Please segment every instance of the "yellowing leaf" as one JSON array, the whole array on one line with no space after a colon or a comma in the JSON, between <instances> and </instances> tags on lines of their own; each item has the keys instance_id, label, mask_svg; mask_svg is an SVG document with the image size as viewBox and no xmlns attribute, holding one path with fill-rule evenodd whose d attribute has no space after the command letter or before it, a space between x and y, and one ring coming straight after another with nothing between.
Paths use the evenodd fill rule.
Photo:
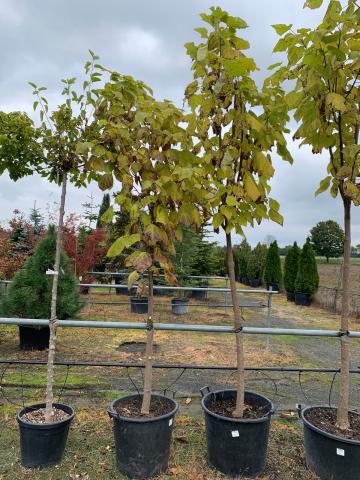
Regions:
<instances>
[{"instance_id":1,"label":"yellowing leaf","mask_svg":"<svg viewBox=\"0 0 360 480\"><path fill-rule=\"evenodd\" d=\"M330 105L340 112L344 112L346 110L345 99L342 95L335 93L329 93L326 98L326 101L327 105Z\"/></svg>"},{"instance_id":2,"label":"yellowing leaf","mask_svg":"<svg viewBox=\"0 0 360 480\"><path fill-rule=\"evenodd\" d=\"M138 272L143 273L152 265L152 259L149 253L145 252L138 251L134 251L126 260L126 266L129 267L134 267Z\"/></svg>"},{"instance_id":3,"label":"yellowing leaf","mask_svg":"<svg viewBox=\"0 0 360 480\"><path fill-rule=\"evenodd\" d=\"M130 290L134 283L139 279L139 275L137 271L132 271L128 277L128 290Z\"/></svg>"},{"instance_id":4,"label":"yellowing leaf","mask_svg":"<svg viewBox=\"0 0 360 480\"><path fill-rule=\"evenodd\" d=\"M155 218L157 223L161 223L165 225L168 223L167 209L165 207L161 206L157 206L155 209Z\"/></svg>"},{"instance_id":5,"label":"yellowing leaf","mask_svg":"<svg viewBox=\"0 0 360 480\"><path fill-rule=\"evenodd\" d=\"M304 3L304 8L307 7L311 9L316 9L322 6L323 0L306 0L305 5Z\"/></svg>"},{"instance_id":6,"label":"yellowing leaf","mask_svg":"<svg viewBox=\"0 0 360 480\"><path fill-rule=\"evenodd\" d=\"M226 201L227 205L231 206L235 206L237 205L237 201L235 197L231 195L229 195L226 197Z\"/></svg>"},{"instance_id":7,"label":"yellowing leaf","mask_svg":"<svg viewBox=\"0 0 360 480\"><path fill-rule=\"evenodd\" d=\"M223 221L223 217L221 213L219 212L217 212L213 217L213 225L214 229L216 229L220 227Z\"/></svg>"},{"instance_id":8,"label":"yellowing leaf","mask_svg":"<svg viewBox=\"0 0 360 480\"><path fill-rule=\"evenodd\" d=\"M281 225L283 225L283 219L282 215L277 212L277 211L270 209L269 212L269 218L273 221Z\"/></svg>"},{"instance_id":9,"label":"yellowing leaf","mask_svg":"<svg viewBox=\"0 0 360 480\"><path fill-rule=\"evenodd\" d=\"M101 217L101 221L105 223L109 223L112 221L114 213L113 207L111 205L104 213Z\"/></svg>"},{"instance_id":10,"label":"yellowing leaf","mask_svg":"<svg viewBox=\"0 0 360 480\"><path fill-rule=\"evenodd\" d=\"M256 131L260 131L262 129L262 125L260 121L258 120L254 114L246 113L246 118L248 122L252 129Z\"/></svg>"},{"instance_id":11,"label":"yellowing leaf","mask_svg":"<svg viewBox=\"0 0 360 480\"><path fill-rule=\"evenodd\" d=\"M244 185L246 194L250 199L251 201L256 202L261 196L260 192L256 183L252 175L248 172L246 172L244 176Z\"/></svg>"},{"instance_id":12,"label":"yellowing leaf","mask_svg":"<svg viewBox=\"0 0 360 480\"><path fill-rule=\"evenodd\" d=\"M120 237L113 243L108 251L107 256L110 257L114 257L120 255L125 248L127 248L140 241L140 234L136 233L138 234L134 234L126 236Z\"/></svg>"}]
</instances>

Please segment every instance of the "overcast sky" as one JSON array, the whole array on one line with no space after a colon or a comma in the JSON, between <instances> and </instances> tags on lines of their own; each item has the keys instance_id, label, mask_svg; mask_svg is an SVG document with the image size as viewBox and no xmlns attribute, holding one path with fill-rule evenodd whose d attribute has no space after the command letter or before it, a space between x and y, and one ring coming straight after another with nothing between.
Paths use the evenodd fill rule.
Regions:
<instances>
[{"instance_id":1,"label":"overcast sky","mask_svg":"<svg viewBox=\"0 0 360 480\"><path fill-rule=\"evenodd\" d=\"M205 0L101 0L0 0L0 111L20 110L32 114L32 89L26 84L29 80L48 87L48 97L55 106L59 103L60 79L75 76L81 77L82 67L87 59L87 52L90 48L99 55L104 66L143 80L152 87L158 99L169 98L181 107L184 88L191 79L190 63L183 46L186 41L197 40L198 36L192 29L201 25L198 15L216 3ZM308 148L300 148L289 139L289 145L295 161L293 167L275 158L276 175L272 182L272 196L280 202L285 221L283 228L269 221L245 232L251 244L264 240L267 235L273 235L282 246L296 241L303 242L311 227L321 220L333 219L342 224L341 201L332 199L327 192L316 199L314 194L319 182L326 174L327 157L313 156ZM241 33L251 42L251 52L261 70L257 77L259 82L265 77L267 66L281 60L281 55L271 53L277 37L270 25L276 23L293 23L294 27L315 26L321 18L322 10L302 10L303 0L221 0L217 4L231 13L247 20L249 28ZM16 207L27 214L35 201L46 216L47 206L57 201L60 193L58 188L37 177L29 177L13 184L4 174L0 179L0 220L4 222ZM82 205L92 193L97 204L101 201L102 193L93 185L86 189L77 190L71 186L67 200L67 212L81 212ZM353 208L353 244L360 243L360 208ZM224 238L216 237L222 244Z\"/></svg>"}]
</instances>

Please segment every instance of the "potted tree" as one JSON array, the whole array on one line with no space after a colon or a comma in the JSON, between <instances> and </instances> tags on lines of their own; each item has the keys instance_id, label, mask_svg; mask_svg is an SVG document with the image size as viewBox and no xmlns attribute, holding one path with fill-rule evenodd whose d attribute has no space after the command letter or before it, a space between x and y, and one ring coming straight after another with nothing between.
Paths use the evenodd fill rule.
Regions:
<instances>
[{"instance_id":1,"label":"potted tree","mask_svg":"<svg viewBox=\"0 0 360 480\"><path fill-rule=\"evenodd\" d=\"M32 256L28 258L22 268L18 271L9 287L6 295L0 305L2 315L8 317L42 319L50 317L51 288L51 277L45 273L52 269L55 251L56 236L54 227L50 227L47 236L37 247ZM83 306L79 299L79 290L77 280L71 268L70 262L66 254L61 254L60 267L57 314L59 319L73 318ZM49 347L49 327L38 327L19 326L20 338L20 348L26 350L43 350Z\"/></svg>"},{"instance_id":2,"label":"potted tree","mask_svg":"<svg viewBox=\"0 0 360 480\"><path fill-rule=\"evenodd\" d=\"M56 236L55 256L52 267L48 272L52 277L52 284L49 329L49 343L47 371L46 402L25 407L17 415L20 432L21 462L27 468L42 468L60 462L63 456L70 424L74 416L74 411L70 406L54 402L53 384L54 380L54 362L56 347L56 335L58 312L58 293L61 259L61 242L67 184L69 179L79 186L84 184L87 177L84 167L86 160L77 148L78 141L86 141L89 135L93 138L96 132L96 126L92 121L92 111L89 107L93 102L91 86L98 78L94 64L97 58L91 51L92 58L85 66L87 77L83 85L83 91L79 93L74 89L75 79L62 80L64 86L62 93L65 97L64 103L50 113L47 100L43 93L46 88L30 83L33 88L36 99L33 104L34 110L40 109L40 125L37 129L35 142L39 157L37 168L40 174L61 186L61 195ZM23 143L23 137L19 135L17 147L23 156L35 148L32 144Z\"/></svg>"},{"instance_id":3,"label":"potted tree","mask_svg":"<svg viewBox=\"0 0 360 480\"><path fill-rule=\"evenodd\" d=\"M300 254L298 266L298 270L295 282L295 305L301 305L308 306L311 304L312 296L318 289L319 281L319 277L317 269L317 264L309 238L308 238Z\"/></svg>"},{"instance_id":4,"label":"potted tree","mask_svg":"<svg viewBox=\"0 0 360 480\"><path fill-rule=\"evenodd\" d=\"M294 242L293 247L289 248L286 254L284 268L284 285L288 301L295 301L295 283L297 276L299 265L299 259L301 251L297 245L297 242Z\"/></svg>"},{"instance_id":5,"label":"potted tree","mask_svg":"<svg viewBox=\"0 0 360 480\"><path fill-rule=\"evenodd\" d=\"M149 297L148 299L149 288L144 283L140 283L138 287L135 291L135 295L130 297L131 309L131 313L142 314L148 314ZM129 291L133 290L130 286Z\"/></svg>"},{"instance_id":6,"label":"potted tree","mask_svg":"<svg viewBox=\"0 0 360 480\"><path fill-rule=\"evenodd\" d=\"M282 278L281 264L278 246L276 240L270 244L267 254L264 273L264 279L267 285L267 289L271 288L276 291L280 291L280 287Z\"/></svg>"},{"instance_id":7,"label":"potted tree","mask_svg":"<svg viewBox=\"0 0 360 480\"><path fill-rule=\"evenodd\" d=\"M241 18L231 16L220 8L212 7L209 13L200 14L207 26L196 29L203 39L199 44L187 43L186 47L192 61L194 80L186 88L185 95L192 110L188 131L190 135L198 139L195 149L204 153L201 160L204 189L208 192L205 198L205 207L212 214L213 227L217 233L221 227L226 237L228 270L233 308L237 356L236 389L208 392L201 401L205 416L209 464L228 475L257 476L264 467L272 405L271 401L261 395L245 391L243 329L243 320L238 303L232 242L232 232L243 235L243 226L259 223L266 217L282 224L282 217L278 212L279 204L267 196L270 187L268 183L274 172L269 151L274 147L283 158L291 161L284 136L284 124L288 118L281 88L263 89L260 93L250 74L257 68L253 59L243 53L249 46L247 41L237 36L237 30L248 26Z\"/></svg>"},{"instance_id":8,"label":"potted tree","mask_svg":"<svg viewBox=\"0 0 360 480\"><path fill-rule=\"evenodd\" d=\"M360 205L359 164L359 68L360 60L358 30L360 12L357 2L350 0L343 3L330 0L323 19L317 28L290 31L291 25L274 26L282 37L275 47L275 51L286 51L288 62L277 70L269 81L276 86L287 79L294 80L295 84L286 96L288 107L295 110L294 117L300 124L293 137L301 140L301 144L310 145L314 154L327 151L329 160L326 177L321 181L317 194L330 189L332 197L340 196L343 205L344 219L344 257L342 279L342 304L340 328L341 367L338 407L333 409L328 406L315 406L304 409L301 414L304 424L305 447L307 464L320 478L337 480L358 477L360 469L360 429L359 413L349 411L350 366L349 325L349 297L351 234L351 205ZM306 0L306 7L316 8L322 5L322 0Z\"/></svg>"},{"instance_id":9,"label":"potted tree","mask_svg":"<svg viewBox=\"0 0 360 480\"><path fill-rule=\"evenodd\" d=\"M254 249L250 253L248 258L247 267L247 272L249 279L249 285L255 289L261 285L264 269L267 252L267 247L258 243Z\"/></svg>"},{"instance_id":10,"label":"potted tree","mask_svg":"<svg viewBox=\"0 0 360 480\"><path fill-rule=\"evenodd\" d=\"M173 421L178 406L175 400L154 393L152 383L152 366L154 362L153 341L154 336L153 311L153 292L154 278L163 272L167 283L171 285L176 281L170 256L175 254L174 241L181 239L181 224L200 226L201 221L199 213L195 206L196 200L195 193L199 190L194 183L197 157L185 148L192 143L181 124L184 115L168 101L158 102L153 98L144 84L129 77L112 72L109 80L99 94L96 116L103 126L101 141L91 146L90 150L103 164L104 171L110 172L123 186L115 201L130 216L124 235L116 239L108 252L108 256L118 256L125 249L137 243L138 248L126 258L126 266L133 270L128 277L129 289L145 273L148 279L148 307L144 383L144 393L115 399L107 410L114 421L114 428L117 464L120 471L131 478L146 478L165 472L168 462ZM104 220L111 221L115 211L111 206L103 216Z\"/></svg>"}]
</instances>

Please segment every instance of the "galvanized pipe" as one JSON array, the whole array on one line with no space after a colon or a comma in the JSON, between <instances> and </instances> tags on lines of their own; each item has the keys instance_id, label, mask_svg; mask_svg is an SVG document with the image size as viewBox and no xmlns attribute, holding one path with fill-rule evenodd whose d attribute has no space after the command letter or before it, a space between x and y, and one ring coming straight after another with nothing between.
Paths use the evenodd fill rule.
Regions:
<instances>
[{"instance_id":1,"label":"galvanized pipe","mask_svg":"<svg viewBox=\"0 0 360 480\"><path fill-rule=\"evenodd\" d=\"M255 327L244 327L242 330L244 334L275 335L319 336L320 337L341 337L341 332L334 330L298 329ZM105 321L73 320L58 320L58 326L64 327L99 328L133 329L138 330L146 329L147 324L144 322L127 322ZM234 333L234 329L232 326L218 325L188 324L160 323L154 323L154 329L160 331L179 331L217 333ZM44 326L49 325L49 320L43 319L32 319L4 318L0 317L0 324L11 325ZM352 338L360 338L360 331L352 331L345 334Z\"/></svg>"}]
</instances>

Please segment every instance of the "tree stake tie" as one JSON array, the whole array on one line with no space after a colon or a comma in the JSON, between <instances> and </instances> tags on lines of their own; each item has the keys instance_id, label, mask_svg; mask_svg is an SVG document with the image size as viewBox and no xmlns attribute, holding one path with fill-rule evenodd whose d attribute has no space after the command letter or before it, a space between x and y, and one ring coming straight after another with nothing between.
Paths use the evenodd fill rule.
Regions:
<instances>
[{"instance_id":1,"label":"tree stake tie","mask_svg":"<svg viewBox=\"0 0 360 480\"><path fill-rule=\"evenodd\" d=\"M347 336L349 335L349 331L348 330L344 331L340 330L338 333L339 338L340 337Z\"/></svg>"},{"instance_id":2,"label":"tree stake tie","mask_svg":"<svg viewBox=\"0 0 360 480\"><path fill-rule=\"evenodd\" d=\"M46 275L58 275L59 273L60 272L51 269L47 269L46 271Z\"/></svg>"},{"instance_id":3,"label":"tree stake tie","mask_svg":"<svg viewBox=\"0 0 360 480\"><path fill-rule=\"evenodd\" d=\"M234 330L233 330L235 334L240 333L243 331L243 326L239 326L239 327L234 328Z\"/></svg>"}]
</instances>

